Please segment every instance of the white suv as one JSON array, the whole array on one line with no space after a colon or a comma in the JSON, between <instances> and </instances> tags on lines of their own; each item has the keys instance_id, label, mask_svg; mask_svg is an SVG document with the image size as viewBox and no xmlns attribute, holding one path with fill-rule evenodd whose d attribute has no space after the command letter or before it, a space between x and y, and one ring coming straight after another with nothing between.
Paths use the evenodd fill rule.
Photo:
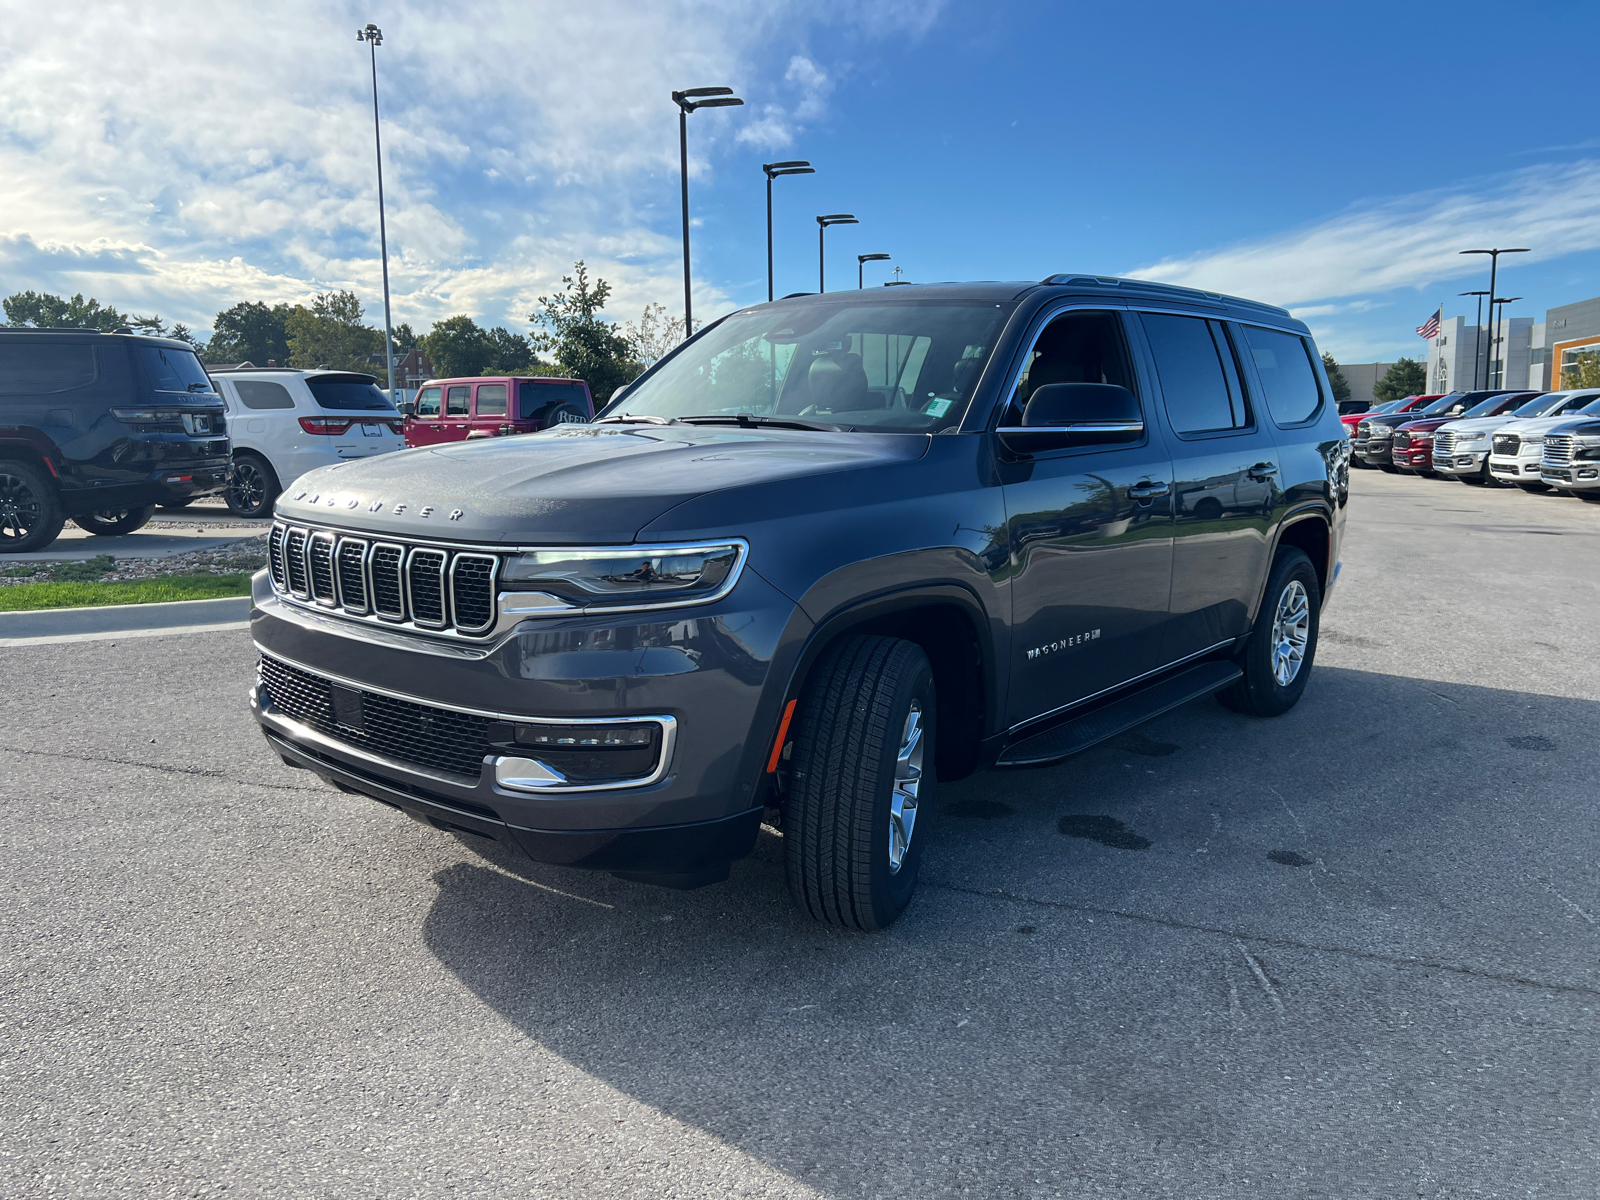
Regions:
<instances>
[{"instance_id":1,"label":"white suv","mask_svg":"<svg viewBox=\"0 0 1600 1200\"><path fill-rule=\"evenodd\" d=\"M371 375L339 371L272 368L243 368L209 372L228 409L228 431L232 440L233 480L226 497L230 511L244 517L269 517L279 493L306 471L347 460L404 449L401 416Z\"/></svg>"},{"instance_id":2,"label":"white suv","mask_svg":"<svg viewBox=\"0 0 1600 1200\"><path fill-rule=\"evenodd\" d=\"M1557 426L1571 421L1576 416L1600 413L1600 389L1582 389L1550 394L1561 399L1541 417L1511 420L1497 426L1491 436L1489 468L1495 479L1514 482L1528 490L1547 490L1541 474L1544 434Z\"/></svg>"}]
</instances>

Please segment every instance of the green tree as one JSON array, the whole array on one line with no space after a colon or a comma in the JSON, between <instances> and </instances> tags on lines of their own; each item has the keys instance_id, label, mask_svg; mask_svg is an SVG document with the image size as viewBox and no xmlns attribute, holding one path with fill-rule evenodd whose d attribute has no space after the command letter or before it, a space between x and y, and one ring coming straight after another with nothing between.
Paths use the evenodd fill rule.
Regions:
<instances>
[{"instance_id":1,"label":"green tree","mask_svg":"<svg viewBox=\"0 0 1600 1200\"><path fill-rule=\"evenodd\" d=\"M524 375L531 373L538 364L531 341L528 337L510 331L503 327L494 327L487 335L490 346L490 358L484 374Z\"/></svg>"},{"instance_id":2,"label":"green tree","mask_svg":"<svg viewBox=\"0 0 1600 1200\"><path fill-rule=\"evenodd\" d=\"M271 306L258 301L239 303L217 314L213 323L213 332L205 347L205 360L214 363L234 363L247 361L260 368L272 363L287 366L291 357L286 324L292 309L287 303Z\"/></svg>"},{"instance_id":3,"label":"green tree","mask_svg":"<svg viewBox=\"0 0 1600 1200\"><path fill-rule=\"evenodd\" d=\"M8 324L19 327L64 328L83 328L110 332L129 325L129 320L113 307L103 306L95 299L85 299L81 292L69 299L30 290L6 297L2 303Z\"/></svg>"},{"instance_id":4,"label":"green tree","mask_svg":"<svg viewBox=\"0 0 1600 1200\"><path fill-rule=\"evenodd\" d=\"M597 406L605 404L612 392L638 375L640 368L633 356L627 339L614 323L602 320L599 316L611 291L609 283L597 278L591 287L584 260L576 262L573 275L563 277L563 290L557 295L539 297L539 307L528 319L542 330L531 337L534 350L551 354L564 375L586 380Z\"/></svg>"},{"instance_id":5,"label":"green tree","mask_svg":"<svg viewBox=\"0 0 1600 1200\"><path fill-rule=\"evenodd\" d=\"M1600 387L1600 351L1575 354L1574 364L1561 372L1560 386L1567 389L1594 388Z\"/></svg>"},{"instance_id":6,"label":"green tree","mask_svg":"<svg viewBox=\"0 0 1600 1200\"><path fill-rule=\"evenodd\" d=\"M463 314L449 317L434 323L429 333L418 339L418 345L431 361L438 377L455 378L482 375L492 359L493 346L490 335L469 316Z\"/></svg>"},{"instance_id":7,"label":"green tree","mask_svg":"<svg viewBox=\"0 0 1600 1200\"><path fill-rule=\"evenodd\" d=\"M1423 393L1427 382L1425 364L1412 359L1403 357L1394 363L1374 387L1374 397L1379 401L1389 401Z\"/></svg>"},{"instance_id":8,"label":"green tree","mask_svg":"<svg viewBox=\"0 0 1600 1200\"><path fill-rule=\"evenodd\" d=\"M381 360L384 339L382 333L362 323L363 308L353 292L341 291L317 295L310 307L295 305L285 317L285 326L290 365L299 368L330 367L334 369L375 373L384 384L385 370Z\"/></svg>"},{"instance_id":9,"label":"green tree","mask_svg":"<svg viewBox=\"0 0 1600 1200\"><path fill-rule=\"evenodd\" d=\"M1324 367L1334 394L1336 405L1343 404L1351 399L1351 387L1335 359L1330 353L1324 352L1322 356Z\"/></svg>"}]
</instances>

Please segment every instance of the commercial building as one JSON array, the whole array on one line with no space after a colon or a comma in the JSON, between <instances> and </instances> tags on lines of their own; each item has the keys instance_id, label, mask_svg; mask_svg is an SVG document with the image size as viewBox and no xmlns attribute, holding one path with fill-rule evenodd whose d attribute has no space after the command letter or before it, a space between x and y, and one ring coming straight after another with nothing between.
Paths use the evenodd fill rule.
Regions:
<instances>
[{"instance_id":1,"label":"commercial building","mask_svg":"<svg viewBox=\"0 0 1600 1200\"><path fill-rule=\"evenodd\" d=\"M1362 405L1369 408L1375 403L1374 388L1394 364L1390 363L1341 364L1340 369L1350 386L1351 394L1352 411L1359 411L1355 406Z\"/></svg>"},{"instance_id":2,"label":"commercial building","mask_svg":"<svg viewBox=\"0 0 1600 1200\"><path fill-rule=\"evenodd\" d=\"M1500 323L1498 347L1493 342L1495 331L1487 325L1467 325L1465 317L1449 317L1442 321L1439 334L1429 341L1427 364L1428 387L1430 392L1439 393L1485 386L1511 388L1543 387L1544 383L1533 381L1530 374L1536 340L1542 347L1544 326L1536 325L1532 317L1507 317Z\"/></svg>"},{"instance_id":3,"label":"commercial building","mask_svg":"<svg viewBox=\"0 0 1600 1200\"><path fill-rule=\"evenodd\" d=\"M1549 387L1574 386L1579 356L1600 352L1600 298L1594 298L1548 310L1545 323L1546 336L1541 363L1551 382L1540 384Z\"/></svg>"}]
</instances>

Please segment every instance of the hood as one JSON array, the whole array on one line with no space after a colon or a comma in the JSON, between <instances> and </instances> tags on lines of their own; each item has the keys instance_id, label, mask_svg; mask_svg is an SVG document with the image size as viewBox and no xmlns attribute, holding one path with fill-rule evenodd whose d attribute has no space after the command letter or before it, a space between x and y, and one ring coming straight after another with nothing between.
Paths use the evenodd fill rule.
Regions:
<instances>
[{"instance_id":1,"label":"hood","mask_svg":"<svg viewBox=\"0 0 1600 1200\"><path fill-rule=\"evenodd\" d=\"M1396 432L1416 433L1433 431L1459 418L1433 417L1403 423L1396 428Z\"/></svg>"},{"instance_id":2,"label":"hood","mask_svg":"<svg viewBox=\"0 0 1600 1200\"><path fill-rule=\"evenodd\" d=\"M1591 438L1600 436L1600 419L1591 414L1576 420L1570 419L1547 432L1575 437L1586 437Z\"/></svg>"},{"instance_id":3,"label":"hood","mask_svg":"<svg viewBox=\"0 0 1600 1200\"><path fill-rule=\"evenodd\" d=\"M1455 433L1483 431L1491 432L1505 427L1510 419L1505 414L1500 416L1465 419L1458 418L1450 420L1440 427L1441 432L1448 430ZM1531 420L1531 418L1517 420Z\"/></svg>"},{"instance_id":4,"label":"hood","mask_svg":"<svg viewBox=\"0 0 1600 1200\"><path fill-rule=\"evenodd\" d=\"M633 541L638 530L685 500L710 492L751 483L854 470L920 458L929 446L927 435L838 433L705 426L569 425L536 434L485 439L401 451L321 468L300 477L280 497L275 510L282 519L315 521L367 533L486 543L622 544Z\"/></svg>"},{"instance_id":5,"label":"hood","mask_svg":"<svg viewBox=\"0 0 1600 1200\"><path fill-rule=\"evenodd\" d=\"M1595 419L1592 414L1567 413L1559 416L1532 418L1524 418L1501 422L1495 426L1495 431L1520 434L1541 433L1560 425Z\"/></svg>"}]
</instances>

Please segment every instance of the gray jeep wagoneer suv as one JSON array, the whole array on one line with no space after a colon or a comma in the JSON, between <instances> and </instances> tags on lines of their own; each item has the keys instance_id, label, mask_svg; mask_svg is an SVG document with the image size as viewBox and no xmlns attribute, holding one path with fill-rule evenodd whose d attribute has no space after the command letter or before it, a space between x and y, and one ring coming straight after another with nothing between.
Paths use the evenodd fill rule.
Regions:
<instances>
[{"instance_id":1,"label":"gray jeep wagoneer suv","mask_svg":"<svg viewBox=\"0 0 1600 1200\"><path fill-rule=\"evenodd\" d=\"M1335 578L1348 493L1348 442L1307 328L1277 307L1123 279L1055 276L1039 284L939 285L797 297L737 311L703 330L617 395L594 422L518 437L422 448L313 471L279 499L268 570L255 578L253 632L262 656L251 705L281 759L446 829L514 842L535 858L684 888L717 881L752 847L763 820L782 829L793 896L818 919L861 929L887 926L908 903L932 823L934 784L988 768L1046 765L1202 694L1261 717L1284 713L1308 685L1322 607Z\"/></svg>"}]
</instances>

